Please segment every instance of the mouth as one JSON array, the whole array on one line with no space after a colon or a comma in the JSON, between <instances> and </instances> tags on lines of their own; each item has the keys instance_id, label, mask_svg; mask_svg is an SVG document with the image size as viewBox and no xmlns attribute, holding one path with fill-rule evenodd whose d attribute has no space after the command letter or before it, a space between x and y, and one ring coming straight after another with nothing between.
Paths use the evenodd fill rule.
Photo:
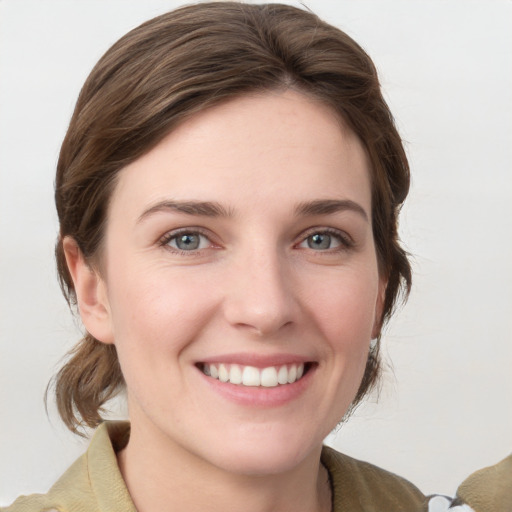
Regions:
<instances>
[{"instance_id":1,"label":"mouth","mask_svg":"<svg viewBox=\"0 0 512 512\"><path fill-rule=\"evenodd\" d=\"M302 379L311 369L315 363L305 362L307 363L300 363L286 364L261 368L246 365L222 363L200 363L196 365L203 374L213 379L219 380L220 382L249 387L263 387L270 388L292 384Z\"/></svg>"}]
</instances>

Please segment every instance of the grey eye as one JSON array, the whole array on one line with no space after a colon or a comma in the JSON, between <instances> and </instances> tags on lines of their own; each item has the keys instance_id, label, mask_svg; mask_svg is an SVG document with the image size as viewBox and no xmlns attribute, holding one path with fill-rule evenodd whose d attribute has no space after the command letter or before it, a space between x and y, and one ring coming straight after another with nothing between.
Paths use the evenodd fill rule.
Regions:
<instances>
[{"instance_id":1,"label":"grey eye","mask_svg":"<svg viewBox=\"0 0 512 512\"><path fill-rule=\"evenodd\" d=\"M173 246L180 250L188 251L195 250L199 248L201 243L201 235L193 233L184 233L175 237L170 241L169 245Z\"/></svg>"},{"instance_id":2,"label":"grey eye","mask_svg":"<svg viewBox=\"0 0 512 512\"><path fill-rule=\"evenodd\" d=\"M315 233L307 238L307 244L309 248L316 250L325 250L331 248L332 240L331 235L323 233Z\"/></svg>"}]
</instances>

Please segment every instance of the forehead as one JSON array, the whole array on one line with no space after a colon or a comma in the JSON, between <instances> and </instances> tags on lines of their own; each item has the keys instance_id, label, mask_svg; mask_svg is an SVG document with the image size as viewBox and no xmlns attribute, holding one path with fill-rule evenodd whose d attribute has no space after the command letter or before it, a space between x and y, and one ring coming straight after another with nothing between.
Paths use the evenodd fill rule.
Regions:
<instances>
[{"instance_id":1,"label":"forehead","mask_svg":"<svg viewBox=\"0 0 512 512\"><path fill-rule=\"evenodd\" d=\"M356 200L369 208L371 203L369 162L362 144L357 137L340 119L334 111L322 103L297 92L289 90L241 97L199 113L182 124L163 139L156 147L121 171L112 202L113 209L120 200L138 206L170 197L177 199L216 200L252 204L255 200L284 202L288 200L297 202L334 197Z\"/></svg>"}]
</instances>

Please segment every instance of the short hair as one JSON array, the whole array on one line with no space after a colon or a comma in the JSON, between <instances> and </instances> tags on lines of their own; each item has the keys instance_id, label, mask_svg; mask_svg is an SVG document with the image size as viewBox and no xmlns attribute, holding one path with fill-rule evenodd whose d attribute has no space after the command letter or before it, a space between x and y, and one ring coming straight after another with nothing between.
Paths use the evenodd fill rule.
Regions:
<instances>
[{"instance_id":1,"label":"short hair","mask_svg":"<svg viewBox=\"0 0 512 512\"><path fill-rule=\"evenodd\" d=\"M147 21L124 36L109 49L94 67L82 88L61 149L57 167L55 197L60 227L56 248L57 267L61 287L69 305L76 305L76 295L63 252L63 239L68 236L74 239L87 261L94 263L101 249L108 207L119 171L149 151L183 121L210 107L250 93L291 88L315 98L333 110L362 141L370 160L373 232L380 275L387 280L381 327L391 315L398 300L407 296L411 283L411 271L407 256L399 242L397 227L399 210L408 193L410 179L408 161L391 113L382 95L375 66L364 50L344 32L328 24L309 11L281 4L247 4L235 2L213 2L186 6ZM124 382L114 345L104 344L86 332L54 379L57 406L64 423L75 433L81 425L93 427L102 421L102 406L123 387ZM378 345L370 351L363 378L353 404L357 404L376 382L379 374Z\"/></svg>"}]
</instances>

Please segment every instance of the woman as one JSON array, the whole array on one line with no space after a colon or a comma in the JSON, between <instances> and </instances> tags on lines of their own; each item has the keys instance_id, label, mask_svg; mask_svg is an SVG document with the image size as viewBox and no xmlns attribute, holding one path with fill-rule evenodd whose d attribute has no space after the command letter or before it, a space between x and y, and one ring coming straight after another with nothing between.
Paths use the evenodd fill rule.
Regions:
<instances>
[{"instance_id":1,"label":"woman","mask_svg":"<svg viewBox=\"0 0 512 512\"><path fill-rule=\"evenodd\" d=\"M341 510L420 510L426 499L412 484L390 473L322 448L322 440L374 384L378 375L378 341L383 323L389 318L399 293L410 286L410 266L397 238L397 214L410 185L407 160L369 58L348 36L303 11L288 7L216 3L184 8L146 23L123 38L101 59L84 85L61 151L56 179L56 199L61 229L57 247L58 270L67 300L77 304L87 334L56 378L56 396L62 418L71 430L101 423L100 407L122 387L126 386L131 425L102 423L88 451L46 496L22 497L11 510L164 510L168 509Z\"/></svg>"}]
</instances>

